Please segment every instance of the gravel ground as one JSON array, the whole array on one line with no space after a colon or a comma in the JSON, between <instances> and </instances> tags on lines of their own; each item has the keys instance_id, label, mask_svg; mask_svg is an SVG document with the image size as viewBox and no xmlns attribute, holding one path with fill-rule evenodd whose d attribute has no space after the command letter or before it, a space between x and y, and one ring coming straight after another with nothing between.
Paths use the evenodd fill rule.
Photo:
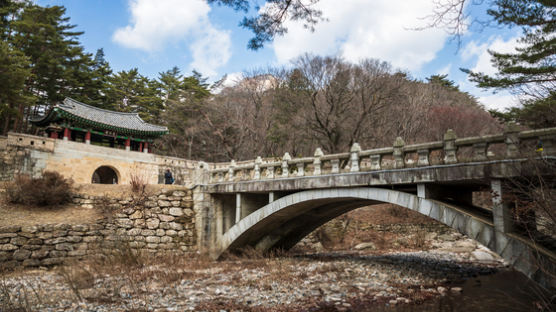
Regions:
<instances>
[{"instance_id":1,"label":"gravel ground","mask_svg":"<svg viewBox=\"0 0 556 312\"><path fill-rule=\"evenodd\" d=\"M473 276L492 273L504 267L503 261L475 242L456 233L432 241L430 250L407 252L384 252L372 250L310 254L267 258L262 258L255 255L215 262L197 257L187 259L172 257L151 257L136 264L128 264L124 262L81 263L68 267L8 273L0 278L0 310L5 311L227 311L357 311L363 308L398 305L419 304L436 297L460 292L462 288L449 286L455 282Z\"/></svg>"}]
</instances>

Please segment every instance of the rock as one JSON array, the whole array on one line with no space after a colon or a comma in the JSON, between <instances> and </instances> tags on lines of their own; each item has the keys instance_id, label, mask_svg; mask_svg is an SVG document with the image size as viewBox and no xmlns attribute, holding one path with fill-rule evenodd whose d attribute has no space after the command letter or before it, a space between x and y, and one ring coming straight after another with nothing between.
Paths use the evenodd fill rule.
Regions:
<instances>
[{"instance_id":1,"label":"rock","mask_svg":"<svg viewBox=\"0 0 556 312\"><path fill-rule=\"evenodd\" d=\"M158 206L161 207L170 207L171 205L172 204L168 201L164 200L158 200Z\"/></svg>"},{"instance_id":2,"label":"rock","mask_svg":"<svg viewBox=\"0 0 556 312\"><path fill-rule=\"evenodd\" d=\"M481 261L492 261L496 259L489 253L483 251L477 250L475 252L474 250L471 254L476 260Z\"/></svg>"},{"instance_id":3,"label":"rock","mask_svg":"<svg viewBox=\"0 0 556 312\"><path fill-rule=\"evenodd\" d=\"M460 287L453 287L449 290L451 290L451 292L456 293L461 293L463 289Z\"/></svg>"},{"instance_id":4,"label":"rock","mask_svg":"<svg viewBox=\"0 0 556 312\"><path fill-rule=\"evenodd\" d=\"M170 208L169 210L169 214L173 216L177 216L178 217L183 215L183 210L180 208Z\"/></svg>"},{"instance_id":5,"label":"rock","mask_svg":"<svg viewBox=\"0 0 556 312\"><path fill-rule=\"evenodd\" d=\"M131 219L139 219L143 218L143 212L139 210L136 210L136 211L128 217Z\"/></svg>"},{"instance_id":6,"label":"rock","mask_svg":"<svg viewBox=\"0 0 556 312\"><path fill-rule=\"evenodd\" d=\"M181 191L174 191L172 194L172 196L179 197L183 197L187 194L185 192Z\"/></svg>"},{"instance_id":7,"label":"rock","mask_svg":"<svg viewBox=\"0 0 556 312\"><path fill-rule=\"evenodd\" d=\"M19 226L0 226L0 233L12 233L20 231L21 227Z\"/></svg>"},{"instance_id":8,"label":"rock","mask_svg":"<svg viewBox=\"0 0 556 312\"><path fill-rule=\"evenodd\" d=\"M169 222L174 221L175 217L173 216L166 215L162 214L159 214L158 217L160 220L160 221L165 222Z\"/></svg>"},{"instance_id":9,"label":"rock","mask_svg":"<svg viewBox=\"0 0 556 312\"><path fill-rule=\"evenodd\" d=\"M31 256L32 252L28 250L21 249L16 251L15 251L13 255L13 259L18 260L23 260L27 259Z\"/></svg>"},{"instance_id":10,"label":"rock","mask_svg":"<svg viewBox=\"0 0 556 312\"><path fill-rule=\"evenodd\" d=\"M153 219L149 219L146 221L146 225L148 229L157 229L159 226L160 220L156 218L151 218Z\"/></svg>"},{"instance_id":11,"label":"rock","mask_svg":"<svg viewBox=\"0 0 556 312\"><path fill-rule=\"evenodd\" d=\"M365 243L361 243L355 246L354 249L358 250L371 249L376 249L376 245L374 243L370 242L363 242Z\"/></svg>"},{"instance_id":12,"label":"rock","mask_svg":"<svg viewBox=\"0 0 556 312\"><path fill-rule=\"evenodd\" d=\"M0 251L9 251L18 249L18 247L14 245L10 244L4 244L0 245Z\"/></svg>"}]
</instances>

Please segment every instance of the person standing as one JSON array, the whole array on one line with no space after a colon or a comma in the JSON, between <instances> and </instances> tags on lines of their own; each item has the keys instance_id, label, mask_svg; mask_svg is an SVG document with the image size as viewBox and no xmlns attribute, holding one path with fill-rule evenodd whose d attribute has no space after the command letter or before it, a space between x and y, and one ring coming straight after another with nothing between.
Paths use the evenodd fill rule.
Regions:
<instances>
[{"instance_id":1,"label":"person standing","mask_svg":"<svg viewBox=\"0 0 556 312\"><path fill-rule=\"evenodd\" d=\"M165 173L165 184L172 184L174 183L174 179L170 170L171 169L167 169Z\"/></svg>"}]
</instances>

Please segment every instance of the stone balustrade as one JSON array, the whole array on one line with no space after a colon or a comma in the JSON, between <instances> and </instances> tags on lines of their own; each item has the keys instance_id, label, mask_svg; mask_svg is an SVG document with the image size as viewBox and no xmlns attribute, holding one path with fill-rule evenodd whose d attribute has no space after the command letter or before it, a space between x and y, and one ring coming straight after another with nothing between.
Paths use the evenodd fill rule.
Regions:
<instances>
[{"instance_id":1,"label":"stone balustrade","mask_svg":"<svg viewBox=\"0 0 556 312\"><path fill-rule=\"evenodd\" d=\"M366 150L362 150L358 142L352 145L349 152L325 155L319 147L311 157L292 158L288 152L281 158L264 158L259 157L255 160L236 162L212 164L209 171L209 183L217 183L310 176L390 169L398 169L412 167L420 167L504 159L512 159L524 157L531 155L556 155L556 128L550 128L522 131L514 124L509 124L503 133L499 134L461 138L457 138L457 134L451 129L446 132L442 141L406 145L401 137L397 137L392 147L388 147ZM542 146L542 151L537 151L539 142ZM492 152L488 148L498 145Z\"/></svg>"}]
</instances>

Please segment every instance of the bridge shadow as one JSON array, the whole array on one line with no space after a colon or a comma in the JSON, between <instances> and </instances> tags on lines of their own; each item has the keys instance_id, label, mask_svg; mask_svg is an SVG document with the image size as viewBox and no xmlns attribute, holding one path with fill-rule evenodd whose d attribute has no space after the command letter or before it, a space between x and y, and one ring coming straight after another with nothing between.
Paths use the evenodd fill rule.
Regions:
<instances>
[{"instance_id":1,"label":"bridge shadow","mask_svg":"<svg viewBox=\"0 0 556 312\"><path fill-rule=\"evenodd\" d=\"M480 264L475 262L442 258L441 254L426 254L418 252L408 252L392 254L384 254L380 255L372 254L363 254L347 252L331 252L329 253L295 254L292 256L298 259L305 259L328 262L339 261L358 263L363 263L367 265L377 264L388 267L397 268L404 266L411 271L415 271L423 275L424 277L437 278L449 275L453 275L462 279L497 273L500 268L498 263L484 263Z\"/></svg>"}]
</instances>

